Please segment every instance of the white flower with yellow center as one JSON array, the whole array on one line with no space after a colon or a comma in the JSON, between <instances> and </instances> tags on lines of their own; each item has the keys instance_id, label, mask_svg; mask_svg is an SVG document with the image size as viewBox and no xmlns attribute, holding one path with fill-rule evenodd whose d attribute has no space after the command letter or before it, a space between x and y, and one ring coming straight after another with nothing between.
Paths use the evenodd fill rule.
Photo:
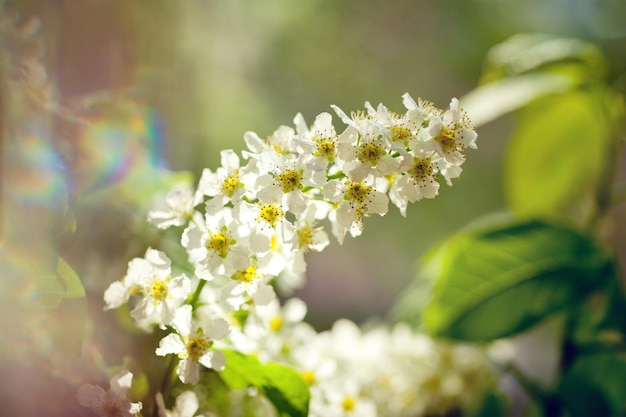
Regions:
<instances>
[{"instance_id":1,"label":"white flower with yellow center","mask_svg":"<svg viewBox=\"0 0 626 417\"><path fill-rule=\"evenodd\" d=\"M330 163L334 162L336 155L336 149L338 141L338 136L332 122L332 117L330 113L325 112L319 114L316 118L311 128L309 129L302 114L298 113L294 119L297 135L294 140L297 151L306 158L306 164L315 170L325 171Z\"/></svg>"},{"instance_id":2,"label":"white flower with yellow center","mask_svg":"<svg viewBox=\"0 0 626 417\"><path fill-rule=\"evenodd\" d=\"M436 179L437 175L437 166L433 161L431 157L426 155L419 157L413 157L410 167L400 174L394 176L389 192L389 199L399 208L402 215L406 217L406 210L409 202L412 203L420 200L423 198L433 198L438 194L439 184Z\"/></svg>"},{"instance_id":3,"label":"white flower with yellow center","mask_svg":"<svg viewBox=\"0 0 626 417\"><path fill-rule=\"evenodd\" d=\"M451 100L450 107L440 116L433 117L430 122L428 132L434 143L436 150L449 164L459 166L465 161L465 157L464 152L466 148L477 149L476 143L477 135L471 124L467 114L460 108L458 99L455 98Z\"/></svg>"},{"instance_id":4,"label":"white flower with yellow center","mask_svg":"<svg viewBox=\"0 0 626 417\"><path fill-rule=\"evenodd\" d=\"M244 303L251 303L255 305L266 305L276 297L273 287L269 283L273 276L268 269L268 265L261 263L257 257L251 257L247 266L234 272L230 277L231 281L222 287L222 299L235 310L239 310Z\"/></svg>"},{"instance_id":5,"label":"white flower with yellow center","mask_svg":"<svg viewBox=\"0 0 626 417\"><path fill-rule=\"evenodd\" d=\"M260 176L255 183L256 197L264 203L271 203L275 201L280 201L282 206L297 216L301 214L307 207L308 196L304 192L305 187L311 188L312 187L320 188L326 183L326 171L312 170L305 164L305 160L302 156L298 157L292 154L279 156L272 153L264 154L263 164L268 166L268 173Z\"/></svg>"},{"instance_id":6,"label":"white flower with yellow center","mask_svg":"<svg viewBox=\"0 0 626 417\"><path fill-rule=\"evenodd\" d=\"M269 250L269 239L264 236L253 238L249 229L235 219L230 208L221 206L219 211L207 204L207 211L205 220L198 219L183 232L181 242L188 252L190 262L194 265L194 269L197 276L206 280L211 280L220 275L230 275L247 264L250 252L261 252Z\"/></svg>"},{"instance_id":7,"label":"white flower with yellow center","mask_svg":"<svg viewBox=\"0 0 626 417\"><path fill-rule=\"evenodd\" d=\"M163 338L155 352L159 356L164 356L170 354L176 354L180 358L177 373L182 383L197 384L199 377L199 365L219 371L223 370L225 366L225 357L222 352L212 349L215 341L223 338L229 333L229 326L223 319L217 319L200 325L192 320L192 306L184 305L176 311L172 324L177 333L171 333Z\"/></svg>"},{"instance_id":8,"label":"white flower with yellow center","mask_svg":"<svg viewBox=\"0 0 626 417\"><path fill-rule=\"evenodd\" d=\"M140 296L141 300L131 312L131 316L144 327L156 322L162 328L171 322L174 310L184 301L191 291L190 279L183 274L173 278L171 276L171 260L162 252L148 247L144 258L136 258L130 261L125 277L120 281L112 283L106 291L104 297L106 305L105 309L117 308L127 301L130 296Z\"/></svg>"},{"instance_id":9,"label":"white flower with yellow center","mask_svg":"<svg viewBox=\"0 0 626 417\"><path fill-rule=\"evenodd\" d=\"M207 168L204 169L198 185L198 192L219 201L220 204L225 204L229 201L237 201L254 183L259 174L257 165L255 160L249 161L244 167L240 166L240 160L238 155L232 150L224 150L220 152L221 160L221 166L214 172Z\"/></svg>"},{"instance_id":10,"label":"white flower with yellow center","mask_svg":"<svg viewBox=\"0 0 626 417\"><path fill-rule=\"evenodd\" d=\"M333 232L339 243L342 243L346 233L350 232L351 236L355 237L361 234L363 230L365 217L374 214L385 215L388 210L388 199L387 195L377 190L374 186L375 180L371 176L361 181L353 179L337 180L330 180L324 188L324 196L332 202L338 203L336 210L330 212L329 217L333 226Z\"/></svg>"}]
</instances>

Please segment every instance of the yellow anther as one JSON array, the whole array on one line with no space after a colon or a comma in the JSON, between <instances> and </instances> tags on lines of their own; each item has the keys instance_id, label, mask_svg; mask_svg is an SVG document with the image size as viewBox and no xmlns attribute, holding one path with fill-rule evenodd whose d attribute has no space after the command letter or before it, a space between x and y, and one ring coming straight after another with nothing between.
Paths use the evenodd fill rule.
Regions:
<instances>
[{"instance_id":1,"label":"yellow anther","mask_svg":"<svg viewBox=\"0 0 626 417\"><path fill-rule=\"evenodd\" d=\"M375 165L377 162L383 155L385 153L380 144L373 142L366 142L360 145L357 158L363 162L368 162L372 165Z\"/></svg>"},{"instance_id":2,"label":"yellow anther","mask_svg":"<svg viewBox=\"0 0 626 417\"><path fill-rule=\"evenodd\" d=\"M208 349L213 345L212 341L206 337L200 332L189 338L186 344L186 348L188 356L194 360L198 360L201 356L205 354Z\"/></svg>"},{"instance_id":3,"label":"yellow anther","mask_svg":"<svg viewBox=\"0 0 626 417\"><path fill-rule=\"evenodd\" d=\"M282 317L278 316L274 316L269 322L269 326L272 331L279 331L283 326L283 321Z\"/></svg>"},{"instance_id":4,"label":"yellow anther","mask_svg":"<svg viewBox=\"0 0 626 417\"><path fill-rule=\"evenodd\" d=\"M238 174L236 173L231 175L224 179L222 183L222 192L228 196L228 197L232 197L237 190L244 185L239 181Z\"/></svg>"},{"instance_id":5,"label":"yellow anther","mask_svg":"<svg viewBox=\"0 0 626 417\"><path fill-rule=\"evenodd\" d=\"M224 233L217 233L210 236L210 237L207 243L207 249L210 249L216 252L220 257L224 258L228 254L229 248L231 241L228 236Z\"/></svg>"},{"instance_id":6,"label":"yellow anther","mask_svg":"<svg viewBox=\"0 0 626 417\"><path fill-rule=\"evenodd\" d=\"M155 280L152 284L151 293L152 297L157 300L162 300L166 297L168 289L167 284L164 282L160 280Z\"/></svg>"},{"instance_id":7,"label":"yellow anther","mask_svg":"<svg viewBox=\"0 0 626 417\"><path fill-rule=\"evenodd\" d=\"M354 398L350 396L346 396L342 402L341 404L344 411L349 412L354 410L356 403Z\"/></svg>"},{"instance_id":8,"label":"yellow anther","mask_svg":"<svg viewBox=\"0 0 626 417\"><path fill-rule=\"evenodd\" d=\"M263 205L261 207L259 216L261 220L263 220L268 223L273 227L274 227L276 223L283 214L281 209L271 204Z\"/></svg>"},{"instance_id":9,"label":"yellow anther","mask_svg":"<svg viewBox=\"0 0 626 417\"><path fill-rule=\"evenodd\" d=\"M360 182L351 182L347 181L348 188L345 193L345 197L347 200L354 201L361 203L363 203L371 191L371 187L364 184Z\"/></svg>"},{"instance_id":10,"label":"yellow anther","mask_svg":"<svg viewBox=\"0 0 626 417\"><path fill-rule=\"evenodd\" d=\"M294 190L302 188L301 179L302 171L292 170L286 170L286 171L276 176L276 178L280 184L284 193L287 193Z\"/></svg>"},{"instance_id":11,"label":"yellow anther","mask_svg":"<svg viewBox=\"0 0 626 417\"><path fill-rule=\"evenodd\" d=\"M408 140L411 136L412 134L410 130L402 126L394 126L392 129L391 134L393 142L394 141L402 142L406 144Z\"/></svg>"},{"instance_id":12,"label":"yellow anther","mask_svg":"<svg viewBox=\"0 0 626 417\"><path fill-rule=\"evenodd\" d=\"M308 386L312 386L316 381L316 377L314 372L310 370L306 370L301 372L301 375L305 382Z\"/></svg>"},{"instance_id":13,"label":"yellow anther","mask_svg":"<svg viewBox=\"0 0 626 417\"><path fill-rule=\"evenodd\" d=\"M322 156L326 158L330 161L334 160L335 150L335 144L332 140L328 139L321 139L317 141L317 148L315 154L319 156Z\"/></svg>"},{"instance_id":14,"label":"yellow anther","mask_svg":"<svg viewBox=\"0 0 626 417\"><path fill-rule=\"evenodd\" d=\"M257 269L253 266L251 266L247 268L246 269L237 271L233 276L233 279L243 282L251 283L257 274Z\"/></svg>"}]
</instances>

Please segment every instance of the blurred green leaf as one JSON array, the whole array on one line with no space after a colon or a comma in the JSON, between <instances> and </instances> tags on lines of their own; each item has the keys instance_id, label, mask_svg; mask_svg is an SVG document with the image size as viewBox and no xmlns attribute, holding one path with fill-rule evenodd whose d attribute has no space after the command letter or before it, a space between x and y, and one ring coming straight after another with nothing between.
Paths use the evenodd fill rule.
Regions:
<instances>
[{"instance_id":1,"label":"blurred green leaf","mask_svg":"<svg viewBox=\"0 0 626 417\"><path fill-rule=\"evenodd\" d=\"M48 309L53 309L58 307L63 300L66 291L56 274L49 272L51 273L39 273L34 279L36 288L35 295L35 301L42 307Z\"/></svg>"},{"instance_id":2,"label":"blurred green leaf","mask_svg":"<svg viewBox=\"0 0 626 417\"><path fill-rule=\"evenodd\" d=\"M596 355L581 357L564 376L559 386L558 391L559 396L572 417L600 416L616 416L623 415L626 411L626 358L615 355Z\"/></svg>"},{"instance_id":3,"label":"blurred green leaf","mask_svg":"<svg viewBox=\"0 0 626 417\"><path fill-rule=\"evenodd\" d=\"M244 389L253 386L260 390L270 401L274 405L281 416L294 417L306 417L308 413L308 407L310 396L308 386L298 372L287 366L275 363L261 364L255 356L228 350L223 350L226 357L226 369L219 374L227 386L234 390Z\"/></svg>"},{"instance_id":4,"label":"blurred green leaf","mask_svg":"<svg viewBox=\"0 0 626 417\"><path fill-rule=\"evenodd\" d=\"M576 79L563 75L550 73L532 73L499 80L479 86L461 98L460 103L469 116L473 125L478 127L520 108L539 98L550 94L566 92L577 85Z\"/></svg>"},{"instance_id":5,"label":"blurred green leaf","mask_svg":"<svg viewBox=\"0 0 626 417\"><path fill-rule=\"evenodd\" d=\"M431 334L456 339L476 341L486 341L509 336L529 328L554 313L574 306L587 296L590 291L600 286L609 278L607 271L611 270L611 260L588 236L570 226L537 220L530 220L497 225L456 235L447 241L426 260L423 268L434 282L432 296L423 313L424 325Z\"/></svg>"},{"instance_id":6,"label":"blurred green leaf","mask_svg":"<svg viewBox=\"0 0 626 417\"><path fill-rule=\"evenodd\" d=\"M580 39L556 36L551 34L531 33L520 33L491 48L486 57L481 84L487 83L507 77L512 77L535 71L553 71L555 66L559 67L565 64L572 64L581 70L579 78L589 81L599 79L605 75L607 66L602 51L597 45Z\"/></svg>"},{"instance_id":7,"label":"blurred green leaf","mask_svg":"<svg viewBox=\"0 0 626 417\"><path fill-rule=\"evenodd\" d=\"M526 215L559 215L588 193L594 190L605 166L609 155L610 139L609 121L603 105L602 94L598 91L573 91L563 94L544 98L528 107L521 113L516 131L510 141L504 163L504 192L510 208L515 213Z\"/></svg>"},{"instance_id":8,"label":"blurred green leaf","mask_svg":"<svg viewBox=\"0 0 626 417\"><path fill-rule=\"evenodd\" d=\"M57 274L63 283L65 287L65 298L85 298L85 291L82 284L81 280L75 272L67 262L63 258L59 257L57 267Z\"/></svg>"}]
</instances>

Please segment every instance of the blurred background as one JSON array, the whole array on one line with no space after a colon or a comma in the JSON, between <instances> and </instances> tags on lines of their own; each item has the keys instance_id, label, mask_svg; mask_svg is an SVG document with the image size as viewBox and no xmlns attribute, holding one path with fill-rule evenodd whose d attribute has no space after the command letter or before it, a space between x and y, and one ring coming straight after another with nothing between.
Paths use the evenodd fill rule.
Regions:
<instances>
[{"instance_id":1,"label":"blurred background","mask_svg":"<svg viewBox=\"0 0 626 417\"><path fill-rule=\"evenodd\" d=\"M217 169L221 149L243 149L243 134L250 129L265 137L301 112L309 123L333 103L347 112L363 108L365 100L402 112L401 95L406 92L446 108L452 97L462 97L477 85L487 50L518 32L539 32L570 36L594 42L602 48L615 75L626 72L626 4L621 0L476 0L462 1L304 0L231 1L193 0L177 2L165 0L9 0L2 2L2 34L1 163L0 296L3 332L0 352L3 372L22 376L0 390L13 415L73 415L63 398L73 397L76 381L101 377L90 364L95 357L112 364L134 350L132 339L115 338L116 327L102 313L102 294L109 284L123 276L129 260L162 241L162 235L144 224L145 215L153 200L176 180L197 180L203 168ZM367 218L364 235L310 256L307 284L295 293L309 304L308 321L321 331L341 316L360 322L373 317L383 317L414 274L415 262L428 248L478 216L504 209L500 178L503 150L515 120L507 116L479 128L479 150L469 152L464 172L451 189L443 185L439 198L411 205L405 219L393 207L384 218ZM66 305L50 316L37 295L42 279L53 274L60 254L81 278L87 294L86 306ZM85 330L99 348L84 364L66 359L58 341L75 346ZM24 398L23 388L48 392L46 384L61 377L67 392L39 404ZM84 315L94 318L83 328Z\"/></svg>"}]
</instances>

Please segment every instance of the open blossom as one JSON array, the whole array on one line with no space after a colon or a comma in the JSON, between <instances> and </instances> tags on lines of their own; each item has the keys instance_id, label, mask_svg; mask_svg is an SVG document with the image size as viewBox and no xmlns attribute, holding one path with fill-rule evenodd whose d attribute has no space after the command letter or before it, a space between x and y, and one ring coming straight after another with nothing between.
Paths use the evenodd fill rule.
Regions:
<instances>
[{"instance_id":1,"label":"open blossom","mask_svg":"<svg viewBox=\"0 0 626 417\"><path fill-rule=\"evenodd\" d=\"M388 209L388 199L387 195L377 190L374 186L374 180L371 176L361 181L349 179L344 181L338 180L330 180L324 188L324 195L330 200L339 204L335 214L335 218L336 222L333 222L334 232L340 244L348 231L353 237L361 234L364 227L364 221L365 217L371 214L376 214L385 215Z\"/></svg>"},{"instance_id":2,"label":"open blossom","mask_svg":"<svg viewBox=\"0 0 626 417\"><path fill-rule=\"evenodd\" d=\"M90 384L83 384L79 389L77 393L77 399L82 406L90 408L100 417L134 417L142 410L142 404L139 402L132 402L126 399L126 395L131 386L133 375L127 371L123 371L110 378L110 388L106 391L99 386Z\"/></svg>"},{"instance_id":3,"label":"open blossom","mask_svg":"<svg viewBox=\"0 0 626 417\"><path fill-rule=\"evenodd\" d=\"M180 186L173 189L167 194L160 207L155 208L148 213L148 222L161 229L165 229L172 226L181 226L187 223L192 217L196 207L202 200L202 195L193 192L189 187Z\"/></svg>"},{"instance_id":4,"label":"open blossom","mask_svg":"<svg viewBox=\"0 0 626 417\"><path fill-rule=\"evenodd\" d=\"M175 277L171 277L171 261L163 252L149 248L143 258L136 258L130 261L126 275L122 280L112 283L106 291L104 297L107 309L117 308L127 301L132 294L142 298L131 312L131 316L139 323L150 323L155 322L163 327L171 322L174 310L184 301L191 291L191 283L188 277L183 274Z\"/></svg>"},{"instance_id":5,"label":"open blossom","mask_svg":"<svg viewBox=\"0 0 626 417\"><path fill-rule=\"evenodd\" d=\"M225 337L229 331L228 323L221 319L217 319L202 325L192 320L192 309L191 305L184 305L177 310L172 324L178 333L171 333L163 338L155 352L159 356L164 356L170 354L175 354L179 356L180 360L177 373L180 379L184 383L197 384L199 377L199 365L221 371L225 366L225 357L222 352L212 349L214 342Z\"/></svg>"},{"instance_id":6,"label":"open blossom","mask_svg":"<svg viewBox=\"0 0 626 417\"><path fill-rule=\"evenodd\" d=\"M258 168L254 159L244 166L240 166L240 157L232 150L224 150L220 152L221 158L221 166L214 172L207 168L204 169L198 185L198 193L211 197L223 205L229 201L233 202L238 200L254 183L258 175Z\"/></svg>"}]
</instances>

